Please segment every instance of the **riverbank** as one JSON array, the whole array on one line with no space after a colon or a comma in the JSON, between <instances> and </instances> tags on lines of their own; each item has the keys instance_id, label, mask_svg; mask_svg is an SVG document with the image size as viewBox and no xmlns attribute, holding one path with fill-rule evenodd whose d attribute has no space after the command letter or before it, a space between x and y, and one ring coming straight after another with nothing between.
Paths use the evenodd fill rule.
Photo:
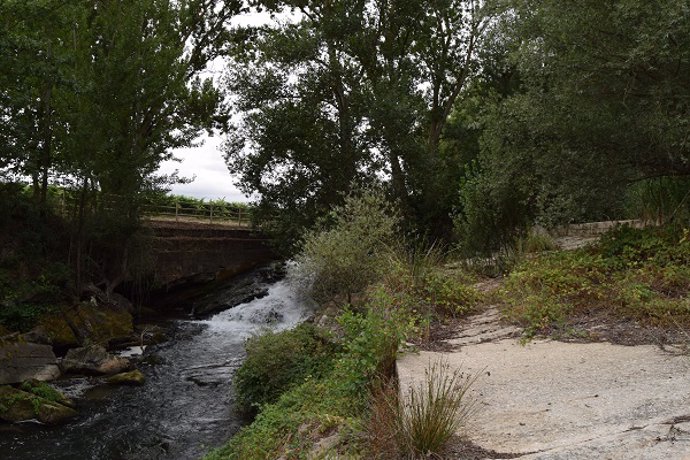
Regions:
<instances>
[{"instance_id":1,"label":"riverbank","mask_svg":"<svg viewBox=\"0 0 690 460\"><path fill-rule=\"evenodd\" d=\"M546 404L569 399L556 393L558 388L576 387L602 407L597 416L557 405L545 408L547 415L563 424L575 413L584 431L603 441L608 433L616 438L605 452L622 452L662 429L685 429L669 421L684 415L669 409L687 405L681 388L655 391L658 376L671 372L668 382L680 383L687 378L687 356L668 355L654 348L660 345L681 352L687 344L687 272L689 264L686 234L675 228L641 229L615 228L600 242L563 252L550 245L519 257L510 273L501 279L483 279L469 274L458 264L432 263L417 271L403 264L349 302L330 302L313 321L319 335L334 344L326 371L319 369L319 375L299 374L281 389L280 397L260 403L258 416L223 448L209 453L206 460L290 458L397 458L405 456L391 427L390 400L382 396L388 387L407 389L422 384L433 360L450 360L451 370L477 376L470 393L484 415L456 433L445 448L435 453L441 458L510 458L539 450L546 459L558 440L549 438L547 427L532 423L531 417L512 415L505 424L496 424L504 416L482 408L538 405L528 391L505 391L515 373L522 376L527 388L554 388L548 402L538 394L531 395ZM648 419L633 416L631 400L653 412L648 431L625 441L615 436L619 427L638 426ZM515 363L540 367L542 361L550 363L538 372L525 374ZM661 361L673 360L673 369L649 373ZM620 410L617 422L597 428L597 423ZM595 441L589 446L581 445L571 452L599 452ZM288 343L288 336L272 338L275 350ZM414 351L403 355L396 373L392 367L401 350ZM680 452L670 437L668 455ZM640 366L634 373L626 364L632 360ZM603 387L621 388L617 397ZM520 446L508 441L523 439L531 442ZM665 404L656 404L663 395L670 396ZM628 413L616 398L627 400ZM509 352L516 356L514 362L501 354ZM650 379L640 381L636 373L641 372ZM638 349L615 344L645 345ZM564 379L561 386L547 383Z\"/></svg>"},{"instance_id":2,"label":"riverbank","mask_svg":"<svg viewBox=\"0 0 690 460\"><path fill-rule=\"evenodd\" d=\"M394 365L400 348L409 340L427 341L433 324L470 311L480 302L481 294L472 288L467 274L434 266L416 280L407 266L353 298L353 303L333 301L322 307L304 332L322 344L317 352L313 346L314 339L300 339L290 332L272 336L259 346L248 346L249 358L235 377L247 374L254 375L262 369L273 377L289 374L287 379L266 379L260 381L262 393L277 393L274 397L255 402L259 413L253 423L239 432L226 446L207 455L206 460L290 458L322 458L329 455L358 458L368 452L382 448L375 432L377 422L372 416L371 406L375 388L395 385ZM239 391L253 394L252 387L242 388L247 383L259 383L256 379L249 382L235 381ZM279 385L275 380L280 380L280 387L273 392L271 385ZM312 348L305 349L305 344L311 344Z\"/></svg>"},{"instance_id":3,"label":"riverbank","mask_svg":"<svg viewBox=\"0 0 690 460\"><path fill-rule=\"evenodd\" d=\"M73 398L79 413L70 423L55 428L34 424L4 425L0 437L0 448L16 459L35 459L50 450L53 459L93 458L98 460L197 458L210 448L221 445L247 422L234 408L234 390L230 380L244 359L244 340L261 330L280 330L293 327L311 315L310 304L300 301L283 281L268 281L264 286L265 294L202 319L170 318L160 325L169 331L167 341L146 347L142 356L134 358L146 381L144 385L123 387L109 384L101 377L65 376L49 384ZM233 297L230 293L233 283L229 282L217 292L216 304ZM241 291L244 284L239 282L236 287Z\"/></svg>"}]
</instances>

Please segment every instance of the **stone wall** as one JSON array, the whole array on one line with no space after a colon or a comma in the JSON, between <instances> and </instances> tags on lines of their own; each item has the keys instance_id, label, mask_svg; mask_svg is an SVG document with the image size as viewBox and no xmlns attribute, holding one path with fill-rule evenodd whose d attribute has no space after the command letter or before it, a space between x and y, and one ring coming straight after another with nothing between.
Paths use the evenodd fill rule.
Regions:
<instances>
[{"instance_id":1,"label":"stone wall","mask_svg":"<svg viewBox=\"0 0 690 460\"><path fill-rule=\"evenodd\" d=\"M154 231L155 286L160 287L170 287L179 283L197 279L203 281L234 276L276 259L276 255L265 236L252 230L219 225L167 222L159 222L151 225Z\"/></svg>"}]
</instances>

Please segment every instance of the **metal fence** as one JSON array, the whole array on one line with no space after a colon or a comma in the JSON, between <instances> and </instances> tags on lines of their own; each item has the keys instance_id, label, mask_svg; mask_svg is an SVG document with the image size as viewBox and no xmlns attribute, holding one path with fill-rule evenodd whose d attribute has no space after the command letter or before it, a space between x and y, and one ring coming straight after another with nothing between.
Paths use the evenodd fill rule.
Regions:
<instances>
[{"instance_id":1,"label":"metal fence","mask_svg":"<svg viewBox=\"0 0 690 460\"><path fill-rule=\"evenodd\" d=\"M139 215L150 220L162 220L180 222L188 222L233 225L247 227L252 225L252 214L250 209L228 203L201 203L179 202L162 204L144 199L137 206ZM79 199L78 192L67 190L61 190L52 200L59 213L65 216L75 213L79 205ZM89 200L88 208L93 211L100 210L113 210L121 206L123 198L118 196L99 194L93 199Z\"/></svg>"},{"instance_id":2,"label":"metal fence","mask_svg":"<svg viewBox=\"0 0 690 460\"><path fill-rule=\"evenodd\" d=\"M141 206L141 215L149 219L164 220L173 220L177 222L196 222L213 224L214 223L234 224L240 226L250 226L252 221L250 209L227 205L221 205L210 203L191 206L184 206L177 202L174 206L147 204Z\"/></svg>"}]
</instances>

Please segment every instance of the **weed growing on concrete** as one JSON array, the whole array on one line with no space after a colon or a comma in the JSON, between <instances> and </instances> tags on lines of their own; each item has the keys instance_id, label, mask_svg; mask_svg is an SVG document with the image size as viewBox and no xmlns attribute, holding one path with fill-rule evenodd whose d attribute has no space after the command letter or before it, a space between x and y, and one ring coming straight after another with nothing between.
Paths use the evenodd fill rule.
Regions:
<instances>
[{"instance_id":1,"label":"weed growing on concrete","mask_svg":"<svg viewBox=\"0 0 690 460\"><path fill-rule=\"evenodd\" d=\"M654 326L669 327L676 323L684 327L690 326L690 304L687 295L690 290L690 239L687 232L680 232L671 228L655 228L640 230L623 227L607 233L598 245L573 251L550 253L523 261L507 278L502 293L505 315L524 326L527 339L539 333L544 334L560 333L565 330L570 319L585 315L637 321Z\"/></svg>"},{"instance_id":2,"label":"weed growing on concrete","mask_svg":"<svg viewBox=\"0 0 690 460\"><path fill-rule=\"evenodd\" d=\"M450 438L464 425L474 409L474 403L466 394L477 377L464 374L458 369L452 370L447 362L440 361L431 364L425 371L425 380L416 387L410 388L399 405L396 419L398 424L398 440L402 451L409 457L426 456L439 453Z\"/></svg>"},{"instance_id":3,"label":"weed growing on concrete","mask_svg":"<svg viewBox=\"0 0 690 460\"><path fill-rule=\"evenodd\" d=\"M401 392L392 380L373 391L370 406L370 419L367 426L368 438L368 453L375 458L388 459L411 459L435 457L441 454L448 441L463 427L475 408L474 400L469 397L468 391L477 378L464 373L457 369L452 370L447 362L440 361L430 364L425 371L425 378L418 385Z\"/></svg>"}]
</instances>

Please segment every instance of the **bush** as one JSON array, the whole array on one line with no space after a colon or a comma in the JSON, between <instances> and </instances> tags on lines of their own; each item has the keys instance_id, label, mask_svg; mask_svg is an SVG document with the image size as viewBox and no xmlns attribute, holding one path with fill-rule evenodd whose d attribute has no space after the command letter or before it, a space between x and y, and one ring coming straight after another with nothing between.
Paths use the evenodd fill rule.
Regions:
<instances>
[{"instance_id":1,"label":"bush","mask_svg":"<svg viewBox=\"0 0 690 460\"><path fill-rule=\"evenodd\" d=\"M387 256L396 240L400 220L396 211L387 201L382 193L370 190L355 194L348 195L343 205L333 209L326 220L321 222L320 228L306 234L302 243L302 250L296 258L297 263L291 275L301 286L310 292L314 299L321 302L330 300L337 296L348 296L361 291L381 277Z\"/></svg>"},{"instance_id":2,"label":"bush","mask_svg":"<svg viewBox=\"0 0 690 460\"><path fill-rule=\"evenodd\" d=\"M210 453L205 460L253 459L296 458L307 458L316 440L328 433L337 431L340 435L340 443L334 448L352 453L359 452L361 441L352 434L360 431L368 412L367 408L369 392L382 373L390 374L400 345L414 327L414 317L395 307L396 299L383 291L373 296L369 309L363 313L346 311L339 319L345 334L342 340L342 347L329 370L323 374L300 379L273 403L265 404L253 423L243 429L224 447Z\"/></svg>"},{"instance_id":3,"label":"bush","mask_svg":"<svg viewBox=\"0 0 690 460\"><path fill-rule=\"evenodd\" d=\"M279 396L295 385L301 384L305 379L322 377L331 367L338 348L334 343L328 341L316 327L308 323L304 323L291 330L278 333L269 332L252 338L246 344L247 358L235 375L234 382L237 393L237 406L244 411L251 412L266 404L275 402Z\"/></svg>"},{"instance_id":4,"label":"bush","mask_svg":"<svg viewBox=\"0 0 690 460\"><path fill-rule=\"evenodd\" d=\"M640 218L646 221L663 222L668 222L672 219L679 220L690 218L690 180L686 177L658 177L641 181L629 186L626 203L627 211L631 218Z\"/></svg>"},{"instance_id":5,"label":"bush","mask_svg":"<svg viewBox=\"0 0 690 460\"><path fill-rule=\"evenodd\" d=\"M467 314L480 302L481 298L480 293L476 289L469 285L469 279L463 278L463 274L445 272L438 269L430 271L425 277L423 285L421 289L420 296L438 313L442 315L455 317Z\"/></svg>"}]
</instances>

